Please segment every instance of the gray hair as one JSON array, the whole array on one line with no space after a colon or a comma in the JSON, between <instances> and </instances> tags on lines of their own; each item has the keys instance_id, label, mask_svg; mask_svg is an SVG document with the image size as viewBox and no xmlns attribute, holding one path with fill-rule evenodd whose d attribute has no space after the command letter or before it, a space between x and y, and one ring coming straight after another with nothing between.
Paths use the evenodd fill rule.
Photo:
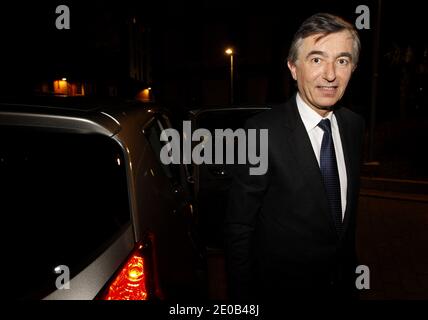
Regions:
<instances>
[{"instance_id":1,"label":"gray hair","mask_svg":"<svg viewBox=\"0 0 428 320\"><path fill-rule=\"evenodd\" d=\"M352 24L337 16L326 13L318 13L313 15L304 21L298 30L295 34L291 44L287 60L295 65L298 55L298 50L300 47L303 40L304 39L315 34L321 34L320 39L330 34L339 32L346 30L350 32L353 40L353 44L352 61L355 66L358 61L361 45L358 33Z\"/></svg>"}]
</instances>

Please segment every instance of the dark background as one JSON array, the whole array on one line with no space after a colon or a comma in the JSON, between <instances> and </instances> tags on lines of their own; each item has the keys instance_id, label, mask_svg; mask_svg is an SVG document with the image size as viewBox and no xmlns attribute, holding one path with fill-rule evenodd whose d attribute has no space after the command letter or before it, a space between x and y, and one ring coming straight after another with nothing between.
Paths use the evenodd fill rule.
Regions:
<instances>
[{"instance_id":1,"label":"dark background","mask_svg":"<svg viewBox=\"0 0 428 320\"><path fill-rule=\"evenodd\" d=\"M360 15L355 13L356 6L363 4L370 8L370 30L359 30L362 43L362 51L359 64L344 98L346 105L366 118L369 129L372 122L377 129L376 140L387 149L381 150L371 145L370 161L381 156L372 151L391 152L384 138L414 128L420 136L419 125L425 126L428 115L427 91L428 53L426 15L421 2L409 1L398 3L383 0L379 14L377 0L363 1L290 1L182 0L132 1L124 0L113 3L105 1L56 1L3 4L0 13L0 37L1 41L0 62L0 93L4 95L20 95L40 91L41 86L65 77L68 81L84 83L86 95L134 97L143 88L152 87L151 99L184 117L186 110L209 105L227 105L229 101L230 61L224 50L231 45L235 50L235 104L259 105L283 102L294 92L295 86L286 67L285 59L292 36L304 19L314 13L323 11L340 15L352 22ZM70 30L57 30L55 8L62 3L70 7ZM377 58L379 65L378 86L375 93L372 89L373 63ZM375 53L373 46L377 29L376 21L381 16L379 50ZM372 95L377 103L375 113L371 117ZM416 173L406 172L416 179ZM426 175L426 170L420 168L421 174Z\"/></svg>"},{"instance_id":2,"label":"dark background","mask_svg":"<svg viewBox=\"0 0 428 320\"><path fill-rule=\"evenodd\" d=\"M171 1L166 0L133 2L126 0L114 3L102 1L54 1L8 5L1 9L1 76L2 86L22 92L33 89L40 81L64 78L97 82L97 95L108 94L104 87L114 85L118 87L118 95L133 95L128 83L137 81L135 90L147 83L154 88L156 101L176 107L188 108L195 106L228 103L229 61L223 50L232 45L236 51L236 102L243 104L279 103L291 95L294 86L284 62L292 36L304 19L314 13L322 11L338 14L354 23L358 16L354 9L362 3L371 9L371 30L360 30L363 48L360 65L355 74L346 98L355 110L368 117L370 106L374 33L376 26L378 1L300 1L296 3L281 1L237 1L233 0ZM379 119L391 119L400 116L400 84L404 81L410 82L406 113L426 113L426 96L420 98L422 85L426 85L426 69L423 73L417 68L426 67L427 49L425 13L420 2L410 0L400 4L384 0L382 4L380 50L378 54L381 70L378 96L382 99L378 111ZM57 30L55 26L55 7L61 4L69 5L71 15L71 30ZM142 77L134 76L128 62L135 51L141 56ZM134 51L132 45L142 47Z\"/></svg>"},{"instance_id":3,"label":"dark background","mask_svg":"<svg viewBox=\"0 0 428 320\"><path fill-rule=\"evenodd\" d=\"M393 2L382 0L379 13L379 1L277 1L195 0L119 1L114 3L99 1L56 1L3 4L0 13L0 95L22 95L30 93L51 91L53 81L62 78L85 85L85 95L133 97L144 88L151 87L151 100L173 111L180 119L186 116L187 110L210 105L228 105L230 98L230 60L223 50L230 45L235 49L234 64L234 103L244 105L262 105L283 102L295 91L295 85L286 67L285 60L293 34L304 19L317 12L328 12L340 15L354 23L359 14L354 13L357 6L363 4L370 8L370 30L359 30L362 43L360 62L344 97L344 103L351 109L364 116L367 122L366 160L382 162L370 173L400 178L425 179L428 175L425 164L428 159L422 152L427 136L428 103L427 98L428 52L426 14L420 1ZM70 7L70 30L57 30L55 8L62 3ZM373 89L374 60L378 63L378 87ZM380 17L379 41L375 40L378 17ZM378 51L373 50L375 41L380 46Z\"/></svg>"}]
</instances>

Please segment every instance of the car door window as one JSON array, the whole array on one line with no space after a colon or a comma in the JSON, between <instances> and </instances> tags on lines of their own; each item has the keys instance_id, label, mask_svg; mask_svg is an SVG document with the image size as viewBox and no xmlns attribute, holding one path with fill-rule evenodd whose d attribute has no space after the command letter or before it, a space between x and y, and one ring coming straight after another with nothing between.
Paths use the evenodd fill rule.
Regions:
<instances>
[{"instance_id":1,"label":"car door window","mask_svg":"<svg viewBox=\"0 0 428 320\"><path fill-rule=\"evenodd\" d=\"M160 157L160 153L162 149L166 144L166 142L160 140L161 135L163 130L167 129L168 124L164 121L161 117L155 116L151 123L149 127L145 129L145 133L148 140L152 148L156 158L164 173L171 181L172 183L176 183L179 181L179 177L178 166L172 163L170 164L165 164L161 161Z\"/></svg>"}]
</instances>

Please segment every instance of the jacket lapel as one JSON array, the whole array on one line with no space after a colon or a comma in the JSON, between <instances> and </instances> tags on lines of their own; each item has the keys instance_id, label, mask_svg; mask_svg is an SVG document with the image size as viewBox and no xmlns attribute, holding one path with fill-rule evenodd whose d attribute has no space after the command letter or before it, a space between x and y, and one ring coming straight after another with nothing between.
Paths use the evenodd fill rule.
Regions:
<instances>
[{"instance_id":1,"label":"jacket lapel","mask_svg":"<svg viewBox=\"0 0 428 320\"><path fill-rule=\"evenodd\" d=\"M344 217L344 230L345 232L349 224L350 212L349 208L353 208L354 206L353 199L352 195L355 189L355 183L356 179L354 170L351 169L354 168L354 157L350 154L352 145L351 144L352 137L349 135L351 134L349 130L350 126L347 122L347 120L339 108L335 113L335 114L339 129L344 157L346 169L347 177L347 204Z\"/></svg>"},{"instance_id":2,"label":"jacket lapel","mask_svg":"<svg viewBox=\"0 0 428 320\"><path fill-rule=\"evenodd\" d=\"M293 96L285 106L284 109L285 115L284 124L288 131L287 134L287 142L291 151L295 158L296 164L301 169L302 177L307 180L314 194L314 198L308 200L317 202L321 212L325 215L329 222L330 227L333 233L337 236L337 234L333 219L330 213L327 196L325 190L320 169L314 153L312 145L305 127L298 112L295 96Z\"/></svg>"}]
</instances>

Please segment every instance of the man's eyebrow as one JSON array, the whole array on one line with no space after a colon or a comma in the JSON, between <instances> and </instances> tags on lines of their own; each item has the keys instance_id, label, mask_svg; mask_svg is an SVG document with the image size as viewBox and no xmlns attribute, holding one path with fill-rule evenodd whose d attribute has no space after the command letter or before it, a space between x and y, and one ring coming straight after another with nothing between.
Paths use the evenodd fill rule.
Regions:
<instances>
[{"instance_id":1,"label":"man's eyebrow","mask_svg":"<svg viewBox=\"0 0 428 320\"><path fill-rule=\"evenodd\" d=\"M306 57L307 58L313 55L320 55L324 57L325 57L329 56L323 51L315 50L313 50L309 52ZM348 57L348 58L352 59L352 54L348 52L340 52L336 57L336 59L340 57Z\"/></svg>"},{"instance_id":2,"label":"man's eyebrow","mask_svg":"<svg viewBox=\"0 0 428 320\"><path fill-rule=\"evenodd\" d=\"M353 58L352 54L348 52L343 52L339 53L336 57L336 58L343 57L347 57L351 59Z\"/></svg>"},{"instance_id":3,"label":"man's eyebrow","mask_svg":"<svg viewBox=\"0 0 428 320\"><path fill-rule=\"evenodd\" d=\"M307 54L306 58L310 57L312 55L320 55L326 57L327 55L326 53L322 51L313 50L311 51Z\"/></svg>"}]
</instances>

